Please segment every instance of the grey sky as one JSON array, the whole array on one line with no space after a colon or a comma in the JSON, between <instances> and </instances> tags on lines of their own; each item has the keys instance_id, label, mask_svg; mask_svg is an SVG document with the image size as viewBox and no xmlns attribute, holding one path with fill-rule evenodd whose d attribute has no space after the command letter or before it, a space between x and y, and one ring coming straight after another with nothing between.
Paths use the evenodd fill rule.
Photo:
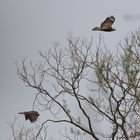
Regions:
<instances>
[{"instance_id":1,"label":"grey sky","mask_svg":"<svg viewBox=\"0 0 140 140\"><path fill-rule=\"evenodd\" d=\"M133 1L123 0L109 0L105 1L101 0L0 0L0 67L0 110L1 114L0 121L0 139L2 140L6 139L10 135L9 128L7 122L14 119L17 115L18 117L17 112L24 110L29 110L32 106L32 100L34 96L32 89L26 88L22 82L18 78L16 74L16 67L14 63L15 59L19 63L23 56L27 56L36 62L39 59L37 51L42 50L42 51L49 47L53 41L60 41L62 45L66 40L66 36L68 32L72 33L75 37L81 37L90 38L92 35L95 40L95 43L98 42L98 38L100 34L104 37L104 41L110 46L116 46L118 42L124 38L130 31L135 31L139 26L140 20L130 21L125 21L122 17L126 14L140 14L140 7L139 9L140 1L138 0ZM111 15L115 15L116 19L114 27L117 31L110 33L92 32L91 29L95 26L99 25L106 17Z\"/></svg>"}]
</instances>

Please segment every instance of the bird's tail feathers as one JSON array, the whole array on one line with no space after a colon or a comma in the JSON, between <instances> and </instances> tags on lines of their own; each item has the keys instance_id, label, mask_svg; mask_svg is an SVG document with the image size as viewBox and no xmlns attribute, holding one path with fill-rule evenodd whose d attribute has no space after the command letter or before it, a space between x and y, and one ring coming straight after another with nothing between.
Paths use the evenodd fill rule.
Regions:
<instances>
[{"instance_id":1,"label":"bird's tail feathers","mask_svg":"<svg viewBox=\"0 0 140 140\"><path fill-rule=\"evenodd\" d=\"M20 112L17 114L25 114L25 112Z\"/></svg>"},{"instance_id":2,"label":"bird's tail feathers","mask_svg":"<svg viewBox=\"0 0 140 140\"><path fill-rule=\"evenodd\" d=\"M93 31L98 31L102 30L98 27L96 27L91 30Z\"/></svg>"}]
</instances>

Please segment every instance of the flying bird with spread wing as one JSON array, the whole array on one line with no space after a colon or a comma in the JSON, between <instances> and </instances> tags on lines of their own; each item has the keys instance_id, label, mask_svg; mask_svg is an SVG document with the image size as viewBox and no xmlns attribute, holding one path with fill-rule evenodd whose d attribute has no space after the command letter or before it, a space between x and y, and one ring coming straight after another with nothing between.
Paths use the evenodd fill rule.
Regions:
<instances>
[{"instance_id":1,"label":"flying bird with spread wing","mask_svg":"<svg viewBox=\"0 0 140 140\"><path fill-rule=\"evenodd\" d=\"M40 114L36 111L30 111L26 112L19 112L19 114L24 114L25 116L25 120L28 120L29 119L31 123L35 122L38 118L38 117Z\"/></svg>"},{"instance_id":2,"label":"flying bird with spread wing","mask_svg":"<svg viewBox=\"0 0 140 140\"><path fill-rule=\"evenodd\" d=\"M96 31L103 31L108 32L115 31L114 27L113 29L112 26L115 20L115 17L113 16L109 16L111 17L107 17L104 22L101 23L100 27L96 27L91 30Z\"/></svg>"}]
</instances>

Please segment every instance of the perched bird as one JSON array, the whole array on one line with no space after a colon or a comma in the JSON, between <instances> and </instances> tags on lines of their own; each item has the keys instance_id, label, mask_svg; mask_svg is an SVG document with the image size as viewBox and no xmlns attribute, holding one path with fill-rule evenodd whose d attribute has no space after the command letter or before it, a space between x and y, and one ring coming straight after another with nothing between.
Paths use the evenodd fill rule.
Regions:
<instances>
[{"instance_id":1,"label":"perched bird","mask_svg":"<svg viewBox=\"0 0 140 140\"><path fill-rule=\"evenodd\" d=\"M36 111L30 111L26 112L19 112L19 114L24 114L25 116L25 120L28 120L29 119L31 123L35 122L40 114Z\"/></svg>"},{"instance_id":2,"label":"perched bird","mask_svg":"<svg viewBox=\"0 0 140 140\"><path fill-rule=\"evenodd\" d=\"M96 27L91 30L96 31L103 31L108 32L115 31L114 27L113 29L112 26L115 20L115 17L113 16L109 16L111 17L107 17L105 21L101 23L100 27Z\"/></svg>"}]
</instances>

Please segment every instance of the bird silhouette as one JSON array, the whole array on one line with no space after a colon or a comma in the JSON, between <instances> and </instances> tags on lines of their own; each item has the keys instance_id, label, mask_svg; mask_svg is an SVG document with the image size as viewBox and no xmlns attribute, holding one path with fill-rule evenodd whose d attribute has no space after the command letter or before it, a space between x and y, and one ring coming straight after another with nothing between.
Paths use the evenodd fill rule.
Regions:
<instances>
[{"instance_id":1,"label":"bird silhouette","mask_svg":"<svg viewBox=\"0 0 140 140\"><path fill-rule=\"evenodd\" d=\"M101 23L100 27L96 27L91 30L94 31L103 31L108 32L115 31L114 27L113 29L112 26L115 20L115 17L113 16L109 16L111 17L107 17L104 22Z\"/></svg>"},{"instance_id":2,"label":"bird silhouette","mask_svg":"<svg viewBox=\"0 0 140 140\"><path fill-rule=\"evenodd\" d=\"M36 111L30 111L26 112L20 112L17 114L24 114L25 116L25 120L28 120L29 119L31 123L35 122L38 118L38 117L40 114Z\"/></svg>"}]
</instances>

